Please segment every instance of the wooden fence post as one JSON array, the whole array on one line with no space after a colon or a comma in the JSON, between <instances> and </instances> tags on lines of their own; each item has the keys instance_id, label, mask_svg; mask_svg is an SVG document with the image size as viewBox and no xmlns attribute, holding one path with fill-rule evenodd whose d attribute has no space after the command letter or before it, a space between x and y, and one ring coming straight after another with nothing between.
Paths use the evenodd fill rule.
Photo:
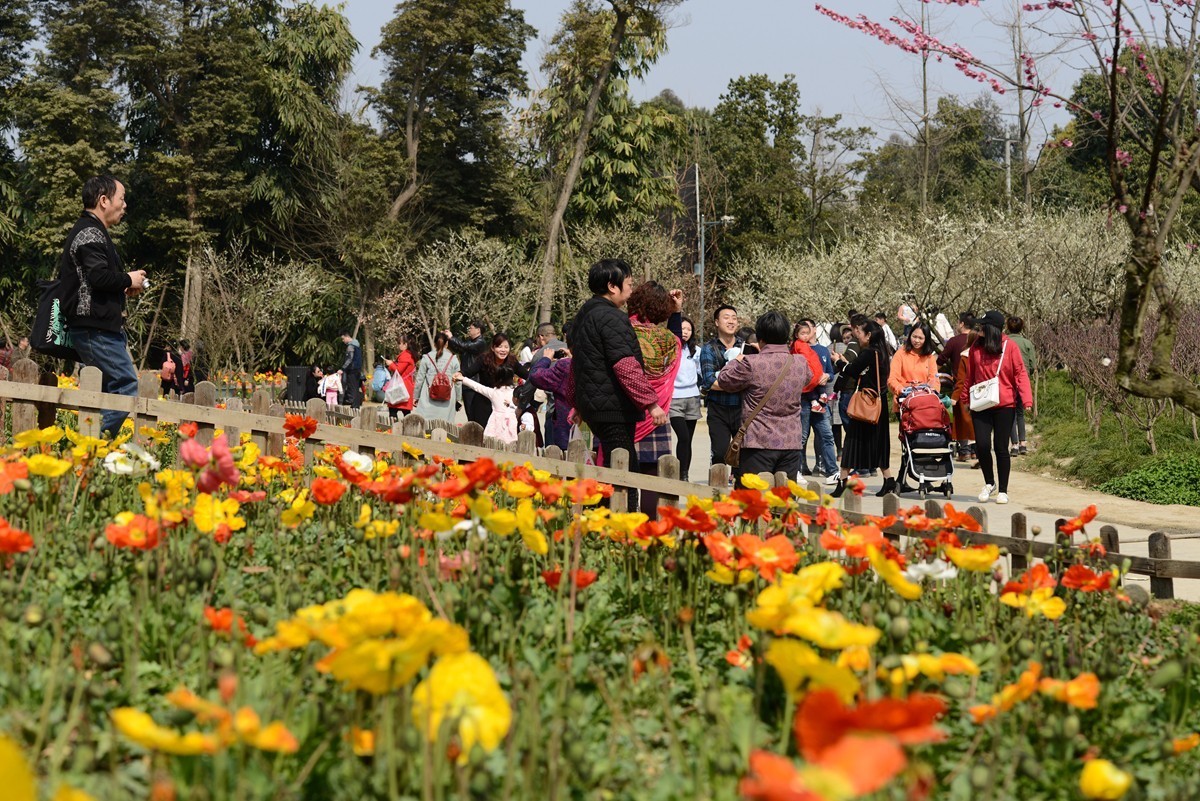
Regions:
<instances>
[{"instance_id":1,"label":"wooden fence post","mask_svg":"<svg viewBox=\"0 0 1200 801\"><path fill-rule=\"evenodd\" d=\"M482 447L484 439L483 428L477 423L469 422L462 425L459 432L459 440L460 444L478 447Z\"/></svg>"},{"instance_id":2,"label":"wooden fence post","mask_svg":"<svg viewBox=\"0 0 1200 801\"><path fill-rule=\"evenodd\" d=\"M519 431L516 445L515 452L521 454L528 456L535 456L537 451L537 439L535 431Z\"/></svg>"},{"instance_id":3,"label":"wooden fence post","mask_svg":"<svg viewBox=\"0 0 1200 801\"><path fill-rule=\"evenodd\" d=\"M669 454L661 457L658 461L658 476L678 481L680 478L680 465L679 460L674 456ZM674 506L678 504L679 499L678 495L663 494L659 493L659 505L667 505Z\"/></svg>"},{"instance_id":4,"label":"wooden fence post","mask_svg":"<svg viewBox=\"0 0 1200 801\"><path fill-rule=\"evenodd\" d=\"M322 398L310 398L304 405L303 414L321 423L328 422L327 404ZM315 458L316 453L323 447L318 443L309 439L304 441L303 448L305 466L311 466Z\"/></svg>"},{"instance_id":5,"label":"wooden fence post","mask_svg":"<svg viewBox=\"0 0 1200 801\"><path fill-rule=\"evenodd\" d=\"M899 496L893 493L889 493L883 497L882 517L886 517L898 514L900 504L900 500Z\"/></svg>"},{"instance_id":6,"label":"wooden fence post","mask_svg":"<svg viewBox=\"0 0 1200 801\"><path fill-rule=\"evenodd\" d=\"M926 516L931 519L941 518L943 514L941 505L936 501L932 499L926 499L925 506Z\"/></svg>"},{"instance_id":7,"label":"wooden fence post","mask_svg":"<svg viewBox=\"0 0 1200 801\"><path fill-rule=\"evenodd\" d=\"M37 403L38 415L38 428L47 428L56 425L58 407L53 403L47 402ZM49 371L40 372L38 383L43 386L53 387L57 388L57 374Z\"/></svg>"},{"instance_id":8,"label":"wooden fence post","mask_svg":"<svg viewBox=\"0 0 1200 801\"><path fill-rule=\"evenodd\" d=\"M78 423L79 434L97 438L100 434L101 416L102 412L98 409L79 410ZM81 391L101 392L102 388L103 374L99 369L93 366L84 366L79 373L79 387ZM2 417L0 417L0 425L2 425Z\"/></svg>"},{"instance_id":9,"label":"wooden fence post","mask_svg":"<svg viewBox=\"0 0 1200 801\"><path fill-rule=\"evenodd\" d=\"M240 427L232 425L226 425L222 427L228 443L231 448L235 448L239 446L241 442L241 431ZM242 412L245 411L245 405L242 398L229 398L226 402L226 410Z\"/></svg>"},{"instance_id":10,"label":"wooden fence post","mask_svg":"<svg viewBox=\"0 0 1200 801\"><path fill-rule=\"evenodd\" d=\"M543 457L550 460L561 461L565 458L562 449L555 445L549 445L543 451Z\"/></svg>"},{"instance_id":11,"label":"wooden fence post","mask_svg":"<svg viewBox=\"0 0 1200 801\"><path fill-rule=\"evenodd\" d=\"M137 398L142 399L157 400L161 389L161 378L157 373L143 372L139 374ZM140 428L150 425L150 416L135 412L129 418L133 427L133 441L144 447L147 443L147 439L141 435ZM157 418L153 424L157 426Z\"/></svg>"},{"instance_id":12,"label":"wooden fence post","mask_svg":"<svg viewBox=\"0 0 1200 801\"><path fill-rule=\"evenodd\" d=\"M729 466L723 463L717 463L710 466L709 481L709 486L715 488L720 492L725 492L728 486L730 471Z\"/></svg>"},{"instance_id":13,"label":"wooden fence post","mask_svg":"<svg viewBox=\"0 0 1200 801\"><path fill-rule=\"evenodd\" d=\"M587 449L582 440L574 440L569 443L565 459L567 461L576 464L582 464L586 463L587 453Z\"/></svg>"},{"instance_id":14,"label":"wooden fence post","mask_svg":"<svg viewBox=\"0 0 1200 801\"><path fill-rule=\"evenodd\" d=\"M1027 523L1027 519L1024 514L1019 512L1011 515L1011 537L1018 540L1028 540ZM1011 568L1013 574L1026 570L1028 566L1028 558L1026 554L1011 553Z\"/></svg>"},{"instance_id":15,"label":"wooden fence post","mask_svg":"<svg viewBox=\"0 0 1200 801\"><path fill-rule=\"evenodd\" d=\"M1148 543L1148 554L1150 558L1158 560L1171 560L1171 545L1169 536L1160 531L1151 533ZM1156 576L1151 576L1151 593L1153 597L1160 599L1174 599L1173 578Z\"/></svg>"},{"instance_id":16,"label":"wooden fence post","mask_svg":"<svg viewBox=\"0 0 1200 801\"><path fill-rule=\"evenodd\" d=\"M629 511L629 493L625 487L614 484L613 494L610 499L609 505L611 513L623 513ZM609 455L609 464L613 469L629 471L630 454L624 449L616 449ZM571 443L573 447L577 442L582 448L582 442L577 440Z\"/></svg>"},{"instance_id":17,"label":"wooden fence post","mask_svg":"<svg viewBox=\"0 0 1200 801\"><path fill-rule=\"evenodd\" d=\"M275 430L267 432L267 455L283 458L285 454L285 449L286 439L282 427L282 422L286 414L281 404L273 403L268 407L267 414L270 416L280 418L280 423Z\"/></svg>"},{"instance_id":18,"label":"wooden fence post","mask_svg":"<svg viewBox=\"0 0 1200 801\"><path fill-rule=\"evenodd\" d=\"M967 514L977 521L980 525L982 532L988 532L987 514L985 510L977 506L969 506L966 510Z\"/></svg>"},{"instance_id":19,"label":"wooden fence post","mask_svg":"<svg viewBox=\"0 0 1200 801\"><path fill-rule=\"evenodd\" d=\"M38 411L35 404L25 401L13 401L11 414L13 435L36 428L38 421ZM12 367L12 381L24 384L37 384L40 376L40 370L34 361L27 359L19 359Z\"/></svg>"},{"instance_id":20,"label":"wooden fence post","mask_svg":"<svg viewBox=\"0 0 1200 801\"><path fill-rule=\"evenodd\" d=\"M789 476L787 472L781 471L774 472L772 487L788 487Z\"/></svg>"},{"instance_id":21,"label":"wooden fence post","mask_svg":"<svg viewBox=\"0 0 1200 801\"><path fill-rule=\"evenodd\" d=\"M1105 525L1100 528L1100 543L1108 553L1120 553L1119 537L1118 530L1114 527L1110 525Z\"/></svg>"},{"instance_id":22,"label":"wooden fence post","mask_svg":"<svg viewBox=\"0 0 1200 801\"><path fill-rule=\"evenodd\" d=\"M857 514L862 512L862 496L852 491L847 491L842 496L842 506L845 511ZM817 491L822 492L819 488Z\"/></svg>"},{"instance_id":23,"label":"wooden fence post","mask_svg":"<svg viewBox=\"0 0 1200 801\"><path fill-rule=\"evenodd\" d=\"M216 406L217 388L212 382L204 381L196 383L194 397L196 406L207 408L212 408ZM211 446L213 438L214 427L210 424L199 422L198 431L195 438L201 445Z\"/></svg>"}]
</instances>

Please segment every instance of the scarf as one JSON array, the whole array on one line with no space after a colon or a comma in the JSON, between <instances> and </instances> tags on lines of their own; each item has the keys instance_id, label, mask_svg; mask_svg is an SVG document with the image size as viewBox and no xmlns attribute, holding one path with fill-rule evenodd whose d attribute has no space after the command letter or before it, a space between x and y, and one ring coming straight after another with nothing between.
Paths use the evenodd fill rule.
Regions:
<instances>
[{"instance_id":1,"label":"scarf","mask_svg":"<svg viewBox=\"0 0 1200 801\"><path fill-rule=\"evenodd\" d=\"M631 320L642 353L646 378L651 381L664 377L677 363L680 353L680 342L673 332L663 327L649 324L633 316Z\"/></svg>"}]
</instances>

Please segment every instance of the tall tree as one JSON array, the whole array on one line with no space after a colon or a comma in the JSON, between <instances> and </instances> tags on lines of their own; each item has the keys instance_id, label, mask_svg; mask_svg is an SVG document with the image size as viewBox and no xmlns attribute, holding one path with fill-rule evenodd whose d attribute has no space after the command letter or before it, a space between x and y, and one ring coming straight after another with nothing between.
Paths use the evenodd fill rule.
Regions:
<instances>
[{"instance_id":1,"label":"tall tree","mask_svg":"<svg viewBox=\"0 0 1200 801\"><path fill-rule=\"evenodd\" d=\"M546 221L539 306L539 322L548 322L551 316L555 284L555 274L564 219L583 166L602 97L610 79L622 77L632 66L620 58L627 40L644 39L653 42L662 35L665 25L665 14L683 0L607 0L612 9L604 9L589 0L577 0L564 16L564 33L577 30L599 38L594 46L579 47L578 52L588 60L579 70L563 73L561 77L575 76L588 89L580 94L562 86L556 89L560 97L583 97L584 101L578 112L578 126L570 146L561 154L566 166L555 177L551 194L553 200ZM595 26L575 22L599 14L606 24Z\"/></svg>"},{"instance_id":2,"label":"tall tree","mask_svg":"<svg viewBox=\"0 0 1200 801\"><path fill-rule=\"evenodd\" d=\"M814 114L801 116L801 129L807 155L801 169L801 181L808 197L808 234L810 241L815 241L821 228L829 224L830 209L849 202L852 191L857 184L856 173L861 163L861 156L868 146L874 133L869 127L842 127L840 114L823 116L818 109Z\"/></svg>"},{"instance_id":3,"label":"tall tree","mask_svg":"<svg viewBox=\"0 0 1200 801\"><path fill-rule=\"evenodd\" d=\"M0 247L12 246L17 239L18 229L24 210L19 186L20 174L17 155L9 144L18 105L16 97L19 84L22 79L27 61L27 47L34 37L33 19L29 0L9 0L0 7Z\"/></svg>"},{"instance_id":4,"label":"tall tree","mask_svg":"<svg viewBox=\"0 0 1200 801\"><path fill-rule=\"evenodd\" d=\"M506 0L481 0L465 3L454 0L405 0L398 5L396 16L384 26L382 40L374 52L384 60L385 75L381 88L369 95L383 122L385 133L403 143L403 184L386 211L390 219L397 220L404 208L420 195L422 210L434 216L434 228L447 229L478 222L489 228L489 213L502 217L514 213L505 191L512 162L504 129L510 96L526 92L526 76L520 64L526 41L537 34L525 21L523 13Z\"/></svg>"},{"instance_id":5,"label":"tall tree","mask_svg":"<svg viewBox=\"0 0 1200 801\"><path fill-rule=\"evenodd\" d=\"M804 237L808 203L800 173L805 161L798 88L794 76L789 75L777 82L763 74L733 78L714 111L712 129L712 151L722 169L728 194L725 209L738 220L725 237L729 254L746 253L755 246L778 247Z\"/></svg>"}]
</instances>

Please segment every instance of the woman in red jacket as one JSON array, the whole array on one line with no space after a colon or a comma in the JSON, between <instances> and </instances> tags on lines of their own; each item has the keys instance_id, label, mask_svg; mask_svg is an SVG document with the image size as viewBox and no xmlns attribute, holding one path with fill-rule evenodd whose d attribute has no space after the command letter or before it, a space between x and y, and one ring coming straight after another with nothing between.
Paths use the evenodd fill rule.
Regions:
<instances>
[{"instance_id":1,"label":"woman in red jacket","mask_svg":"<svg viewBox=\"0 0 1200 801\"><path fill-rule=\"evenodd\" d=\"M1002 334L1006 319L1001 312L992 309L977 321L982 327L982 334L970 350L960 402L968 405L972 403L972 388L994 378L998 379L998 403L986 409L972 409L971 415L975 431L976 449L985 484L978 497L980 502L986 502L994 493L998 504L1006 504L1011 461L1007 446L1007 438L1011 432L1018 401L1030 410L1033 397L1027 371L1019 348ZM995 451L996 471L993 475L992 456L993 447ZM981 405L977 397L975 406Z\"/></svg>"},{"instance_id":2,"label":"woman in red jacket","mask_svg":"<svg viewBox=\"0 0 1200 801\"><path fill-rule=\"evenodd\" d=\"M406 416L412 411L414 403L415 361L409 347L410 343L403 333L400 337L400 350L395 360L386 362L387 369L394 373L398 373L403 381L408 392L408 399L396 405L388 404L390 418L394 420L401 415Z\"/></svg>"}]
</instances>

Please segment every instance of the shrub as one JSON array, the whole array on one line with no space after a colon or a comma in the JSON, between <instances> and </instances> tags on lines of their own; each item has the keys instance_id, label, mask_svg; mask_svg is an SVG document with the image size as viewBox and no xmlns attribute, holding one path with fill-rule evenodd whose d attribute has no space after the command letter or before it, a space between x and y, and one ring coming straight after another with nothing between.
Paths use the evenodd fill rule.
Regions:
<instances>
[{"instance_id":1,"label":"shrub","mask_svg":"<svg viewBox=\"0 0 1200 801\"><path fill-rule=\"evenodd\" d=\"M1100 491L1119 496L1159 504L1179 504L1200 506L1200 455L1170 454L1152 460L1135 470L1110 480L1099 486Z\"/></svg>"}]
</instances>

